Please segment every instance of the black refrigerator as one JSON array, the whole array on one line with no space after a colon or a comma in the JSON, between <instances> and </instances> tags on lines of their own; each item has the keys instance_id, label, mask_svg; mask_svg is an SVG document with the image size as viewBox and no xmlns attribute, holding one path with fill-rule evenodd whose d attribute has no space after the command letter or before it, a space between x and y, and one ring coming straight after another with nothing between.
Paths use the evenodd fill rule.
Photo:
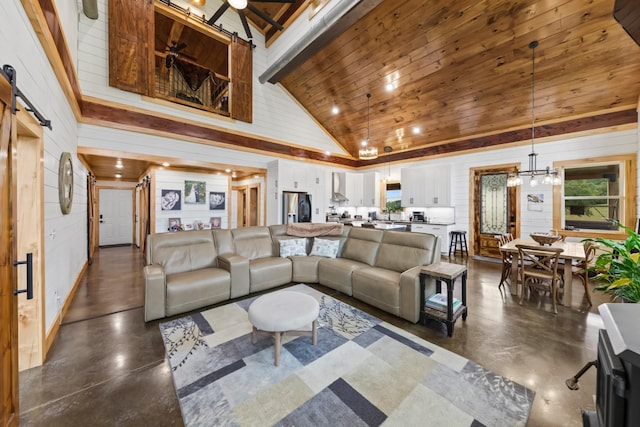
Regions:
<instances>
[{"instance_id":1,"label":"black refrigerator","mask_svg":"<svg viewBox=\"0 0 640 427\"><path fill-rule=\"evenodd\" d=\"M282 222L283 224L299 222L312 222L312 212L311 195L305 192L283 192L283 207Z\"/></svg>"}]
</instances>

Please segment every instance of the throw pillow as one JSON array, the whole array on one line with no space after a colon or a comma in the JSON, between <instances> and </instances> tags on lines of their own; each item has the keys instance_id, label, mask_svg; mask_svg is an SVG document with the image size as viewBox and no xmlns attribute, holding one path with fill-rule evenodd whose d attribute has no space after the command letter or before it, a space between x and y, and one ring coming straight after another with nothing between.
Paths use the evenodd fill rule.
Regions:
<instances>
[{"instance_id":1,"label":"throw pillow","mask_svg":"<svg viewBox=\"0 0 640 427\"><path fill-rule=\"evenodd\" d=\"M299 239L284 239L279 241L280 249L280 257L299 256L306 256L306 239L301 238Z\"/></svg>"},{"instance_id":2,"label":"throw pillow","mask_svg":"<svg viewBox=\"0 0 640 427\"><path fill-rule=\"evenodd\" d=\"M331 258L336 258L338 252L340 241L338 240L334 240L315 238L312 249L310 255L314 255Z\"/></svg>"}]
</instances>

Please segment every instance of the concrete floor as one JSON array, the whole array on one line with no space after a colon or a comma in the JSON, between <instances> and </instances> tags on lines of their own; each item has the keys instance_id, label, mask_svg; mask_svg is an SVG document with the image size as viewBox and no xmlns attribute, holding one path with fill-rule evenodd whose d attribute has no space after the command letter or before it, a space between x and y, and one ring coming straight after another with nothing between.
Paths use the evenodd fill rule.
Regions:
<instances>
[{"instance_id":1,"label":"concrete floor","mask_svg":"<svg viewBox=\"0 0 640 427\"><path fill-rule=\"evenodd\" d=\"M20 400L21 426L170 426L183 424L157 321L145 323L143 317L144 294L142 273L143 255L132 247L100 248L82 281L61 326L44 365L22 372L20 376ZM457 353L537 391L528 426L581 426L581 408L594 409L595 370L591 370L581 378L579 391L569 391L564 382L588 361L596 357L597 333L603 326L596 307L608 299L599 293L593 293L594 307L588 308L580 281L574 280L574 299L572 307L559 307L558 316L552 313L546 297L533 296L521 306L510 295L502 296L497 287L501 264L458 257L447 261L467 264L469 273L468 292L469 315L467 321L458 320L453 337L449 338L443 325L436 322L420 325L412 324L322 286L315 287L434 343Z\"/></svg>"}]
</instances>

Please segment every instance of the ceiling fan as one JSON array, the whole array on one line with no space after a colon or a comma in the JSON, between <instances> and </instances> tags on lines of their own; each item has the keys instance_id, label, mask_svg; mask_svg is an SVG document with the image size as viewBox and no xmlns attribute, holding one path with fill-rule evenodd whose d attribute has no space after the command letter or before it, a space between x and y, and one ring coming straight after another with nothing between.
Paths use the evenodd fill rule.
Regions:
<instances>
[{"instance_id":1,"label":"ceiling fan","mask_svg":"<svg viewBox=\"0 0 640 427\"><path fill-rule=\"evenodd\" d=\"M237 11L245 31L248 38L252 40L252 34L250 30L244 10L246 8L262 19L270 24L279 30L283 29L282 25L277 22L268 15L253 5L254 2L261 3L293 3L297 0L228 0L223 3L207 22L210 25L214 25L230 6Z\"/></svg>"},{"instance_id":2,"label":"ceiling fan","mask_svg":"<svg viewBox=\"0 0 640 427\"><path fill-rule=\"evenodd\" d=\"M166 56L165 62L166 68L171 68L175 60L180 57L184 57L190 59L194 61L197 59L185 53L181 53L179 52L188 46L182 42L179 43L174 40L171 46L167 45L166 49L168 52Z\"/></svg>"}]
</instances>

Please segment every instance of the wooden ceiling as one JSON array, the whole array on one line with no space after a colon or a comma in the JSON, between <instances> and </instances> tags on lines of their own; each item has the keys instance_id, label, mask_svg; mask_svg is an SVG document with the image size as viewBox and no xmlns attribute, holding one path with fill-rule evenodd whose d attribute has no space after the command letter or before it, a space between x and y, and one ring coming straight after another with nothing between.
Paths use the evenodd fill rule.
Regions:
<instances>
[{"instance_id":1,"label":"wooden ceiling","mask_svg":"<svg viewBox=\"0 0 640 427\"><path fill-rule=\"evenodd\" d=\"M375 8L287 74L280 82L352 156L356 157L362 141L367 135L367 93L371 93L370 142L385 157L383 147L389 147L394 153L441 145L439 152L446 152L448 143L467 141L470 149L474 149L472 138L531 128L532 66L532 50L528 47L531 41L540 41L535 53L535 120L536 126L637 108L640 92L640 48L613 18L614 0L507 1L499 0L458 0L454 2L442 0L384 0ZM340 114L332 114L332 106L339 107ZM394 90L385 89L390 83Z\"/></svg>"},{"instance_id":2,"label":"wooden ceiling","mask_svg":"<svg viewBox=\"0 0 640 427\"><path fill-rule=\"evenodd\" d=\"M263 175L267 172L264 169L232 166L222 164L200 161L199 162L145 155L136 155L129 153L123 153L83 147L78 147L78 158L90 168L96 179L110 181L140 182L153 168L160 169L185 171L194 173L223 174L231 176L233 180L238 180L250 178L256 175ZM122 174L116 178L116 173ZM118 163L123 167L117 167Z\"/></svg>"}]
</instances>

